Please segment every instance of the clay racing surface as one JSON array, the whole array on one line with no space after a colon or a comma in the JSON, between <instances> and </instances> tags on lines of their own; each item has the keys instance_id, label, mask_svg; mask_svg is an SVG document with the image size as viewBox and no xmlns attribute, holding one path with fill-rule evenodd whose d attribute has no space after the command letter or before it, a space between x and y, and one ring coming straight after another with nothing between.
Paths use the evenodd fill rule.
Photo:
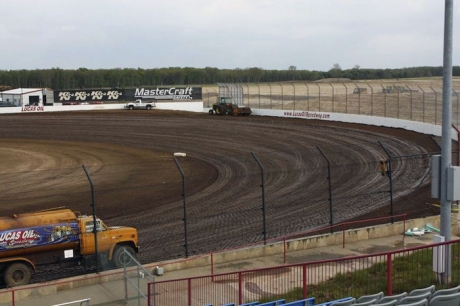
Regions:
<instances>
[{"instance_id":1,"label":"clay racing surface","mask_svg":"<svg viewBox=\"0 0 460 306\"><path fill-rule=\"evenodd\" d=\"M312 120L249 116L238 117L167 111L121 111L106 111L22 114L1 116L0 125L0 184L2 215L18 213L64 206L84 214L91 214L91 189L83 165L91 176L95 192L96 214L109 226L130 226L138 228L140 239L139 260L143 263L185 257L184 238L187 234L189 256L245 245L329 225L330 211L327 162L321 150L331 162L331 188L334 224L347 220L390 215L389 179L379 172L379 160L386 157L381 144L393 155L417 157L395 159L393 164L394 195L393 214L407 214L409 218L438 214L440 209L426 204L434 201L430 196L427 153L440 152L435 140L429 136L398 129ZM187 232L184 230L184 215L183 182L179 167L184 171L186 197ZM57 276L39 274L34 280L49 280ZM174 152L185 152L187 157L177 157L177 165L173 158ZM263 166L264 182L262 189L261 170L257 161Z\"/></svg>"}]
</instances>

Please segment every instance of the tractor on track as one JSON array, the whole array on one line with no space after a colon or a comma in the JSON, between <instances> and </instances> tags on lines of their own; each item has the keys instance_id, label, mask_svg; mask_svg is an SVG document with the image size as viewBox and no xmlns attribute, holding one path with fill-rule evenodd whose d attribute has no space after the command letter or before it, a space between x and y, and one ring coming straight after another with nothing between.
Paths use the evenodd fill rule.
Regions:
<instances>
[{"instance_id":1,"label":"tractor on track","mask_svg":"<svg viewBox=\"0 0 460 306\"><path fill-rule=\"evenodd\" d=\"M211 109L209 110L209 114L213 115L214 113L218 115L225 115L246 116L250 115L252 112L250 108L249 107L239 106L236 104L232 103L232 98L230 97L219 97L218 102L213 104Z\"/></svg>"}]
</instances>

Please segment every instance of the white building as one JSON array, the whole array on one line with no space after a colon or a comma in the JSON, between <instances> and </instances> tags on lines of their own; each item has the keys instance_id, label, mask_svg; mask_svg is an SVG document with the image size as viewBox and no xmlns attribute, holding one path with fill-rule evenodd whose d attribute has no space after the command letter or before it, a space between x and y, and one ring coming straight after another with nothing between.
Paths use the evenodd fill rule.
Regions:
<instances>
[{"instance_id":1,"label":"white building","mask_svg":"<svg viewBox=\"0 0 460 306\"><path fill-rule=\"evenodd\" d=\"M6 107L7 106L13 106L20 107L30 105L43 106L47 105L47 94L51 90L44 88L18 88L1 92L0 93L0 106ZM50 101L51 103L54 101Z\"/></svg>"}]
</instances>

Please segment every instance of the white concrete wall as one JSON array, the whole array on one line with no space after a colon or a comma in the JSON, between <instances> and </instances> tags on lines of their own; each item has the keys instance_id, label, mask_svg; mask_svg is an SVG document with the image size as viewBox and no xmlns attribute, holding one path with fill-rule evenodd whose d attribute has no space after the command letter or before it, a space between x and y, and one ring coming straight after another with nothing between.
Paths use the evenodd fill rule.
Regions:
<instances>
[{"instance_id":1,"label":"white concrete wall","mask_svg":"<svg viewBox=\"0 0 460 306\"><path fill-rule=\"evenodd\" d=\"M285 110L273 110L253 109L253 115L266 116L272 116L289 118L312 119L330 121L334 121L363 124L369 125L390 127L395 128L400 128L434 136L442 136L442 126L406 120L384 117L335 113L314 112ZM453 139L457 140L457 134L453 128L452 133Z\"/></svg>"},{"instance_id":2,"label":"white concrete wall","mask_svg":"<svg viewBox=\"0 0 460 306\"><path fill-rule=\"evenodd\" d=\"M347 114L303 111L283 110L252 109L252 115L259 116L269 116L289 118L308 119L353 123L400 128L417 132L442 137L442 126L392 118ZM26 107L0 107L0 114L13 113L36 112L49 112L70 111L93 110L104 110L123 109L124 104L107 104L85 105L64 105L56 103L52 106ZM198 112L203 112L207 113L211 108L203 108L203 101L195 102L156 102L156 109L185 111ZM452 128L452 138L457 141L457 132ZM26 101L25 95L23 100Z\"/></svg>"},{"instance_id":3,"label":"white concrete wall","mask_svg":"<svg viewBox=\"0 0 460 306\"><path fill-rule=\"evenodd\" d=\"M52 106L41 106L19 107L0 107L0 114L22 113L31 112L52 112L71 111L94 110L107 110L124 109L124 104L106 104L84 105L63 105L60 103L56 103ZM156 109L171 110L187 111L194 112L203 112L203 101L198 101L196 102L156 102Z\"/></svg>"}]
</instances>

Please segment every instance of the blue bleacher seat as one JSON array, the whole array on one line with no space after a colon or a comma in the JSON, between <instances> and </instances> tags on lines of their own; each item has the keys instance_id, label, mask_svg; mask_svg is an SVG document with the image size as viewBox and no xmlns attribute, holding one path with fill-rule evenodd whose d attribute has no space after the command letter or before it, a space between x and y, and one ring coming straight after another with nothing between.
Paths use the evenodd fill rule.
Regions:
<instances>
[{"instance_id":1,"label":"blue bleacher seat","mask_svg":"<svg viewBox=\"0 0 460 306\"><path fill-rule=\"evenodd\" d=\"M345 301L336 301L330 304L332 306L348 306L353 304L357 301L355 300L357 299L353 298Z\"/></svg>"},{"instance_id":2,"label":"blue bleacher seat","mask_svg":"<svg viewBox=\"0 0 460 306\"><path fill-rule=\"evenodd\" d=\"M359 302L356 302L352 304L355 306L366 306L375 305L377 303L377 299L371 299L373 300L369 300L362 302L357 303Z\"/></svg>"},{"instance_id":3,"label":"blue bleacher seat","mask_svg":"<svg viewBox=\"0 0 460 306\"><path fill-rule=\"evenodd\" d=\"M270 301L272 302L268 302L261 304L256 305L258 306L273 306L284 305L285 303L285 299L279 299L281 300Z\"/></svg>"},{"instance_id":4,"label":"blue bleacher seat","mask_svg":"<svg viewBox=\"0 0 460 306\"><path fill-rule=\"evenodd\" d=\"M255 302L244 303L246 304L241 304L238 306L252 306L259 305L259 302L257 301L253 301Z\"/></svg>"},{"instance_id":5,"label":"blue bleacher seat","mask_svg":"<svg viewBox=\"0 0 460 306\"><path fill-rule=\"evenodd\" d=\"M285 306L313 306L315 301L315 298L313 297L311 298L309 298L292 302L290 302L282 305Z\"/></svg>"}]
</instances>

